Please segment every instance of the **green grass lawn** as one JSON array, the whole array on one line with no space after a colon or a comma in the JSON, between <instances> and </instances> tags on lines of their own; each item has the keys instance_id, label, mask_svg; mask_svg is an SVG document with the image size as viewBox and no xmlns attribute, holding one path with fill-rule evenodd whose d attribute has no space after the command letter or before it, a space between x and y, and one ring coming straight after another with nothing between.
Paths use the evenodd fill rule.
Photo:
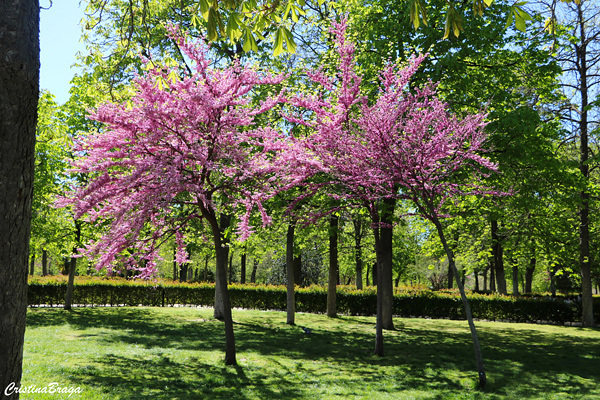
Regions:
<instances>
[{"instance_id":1,"label":"green grass lawn","mask_svg":"<svg viewBox=\"0 0 600 400\"><path fill-rule=\"evenodd\" d=\"M399 399L600 399L600 331L573 327L483 322L477 324L489 382L484 391L476 390L477 379L471 339L466 321L411 319L395 319L396 331L385 331L385 358L372 356L374 345L374 317L344 317L330 319L322 315L297 314L297 326L286 325L285 313L234 310L238 367L227 367L223 365L224 331L222 323L212 318L212 309L184 308L140 308L81 308L68 312L58 309L29 309L27 319L22 386L34 385L43 387L54 381L62 387L79 387L83 393L71 395L71 399ZM22 399L66 399L66 394L21 394ZM301 330L304 325L314 333L307 335Z\"/></svg>"}]
</instances>

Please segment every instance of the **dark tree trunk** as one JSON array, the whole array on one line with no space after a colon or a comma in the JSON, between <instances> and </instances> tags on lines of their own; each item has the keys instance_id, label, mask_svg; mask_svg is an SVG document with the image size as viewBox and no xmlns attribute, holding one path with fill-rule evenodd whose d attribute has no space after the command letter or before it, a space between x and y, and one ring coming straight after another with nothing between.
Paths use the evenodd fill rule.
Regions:
<instances>
[{"instance_id":1,"label":"dark tree trunk","mask_svg":"<svg viewBox=\"0 0 600 400\"><path fill-rule=\"evenodd\" d=\"M519 274L518 265L517 265L513 263L512 270L512 283L513 289L512 289L514 297L515 296L519 296Z\"/></svg>"},{"instance_id":2,"label":"dark tree trunk","mask_svg":"<svg viewBox=\"0 0 600 400\"><path fill-rule=\"evenodd\" d=\"M369 279L369 275L370 269L367 265L366 272L366 284L368 287L370 283Z\"/></svg>"},{"instance_id":3,"label":"dark tree trunk","mask_svg":"<svg viewBox=\"0 0 600 400\"><path fill-rule=\"evenodd\" d=\"M185 263L180 265L180 282L186 282L187 279L188 263Z\"/></svg>"},{"instance_id":4,"label":"dark tree trunk","mask_svg":"<svg viewBox=\"0 0 600 400\"><path fill-rule=\"evenodd\" d=\"M48 262L47 251L48 250L44 249L42 251L42 276L44 276L48 275Z\"/></svg>"},{"instance_id":5,"label":"dark tree trunk","mask_svg":"<svg viewBox=\"0 0 600 400\"><path fill-rule=\"evenodd\" d=\"M234 270L233 269L233 251L230 250L229 260L228 267L228 281L230 285L233 281Z\"/></svg>"},{"instance_id":6,"label":"dark tree trunk","mask_svg":"<svg viewBox=\"0 0 600 400\"><path fill-rule=\"evenodd\" d=\"M449 263L447 271L448 280L447 281L447 287L448 289L452 289L453 288L453 284L454 274L452 268Z\"/></svg>"},{"instance_id":7,"label":"dark tree trunk","mask_svg":"<svg viewBox=\"0 0 600 400\"><path fill-rule=\"evenodd\" d=\"M256 277L257 269L259 264L257 259L254 259L253 265L253 269L251 275L251 283L256 283Z\"/></svg>"},{"instance_id":8,"label":"dark tree trunk","mask_svg":"<svg viewBox=\"0 0 600 400\"><path fill-rule=\"evenodd\" d=\"M525 287L524 292L527 293L531 293L532 291L532 283L537 261L536 257L532 257L530 260L529 265L526 269L525 276Z\"/></svg>"},{"instance_id":9,"label":"dark tree trunk","mask_svg":"<svg viewBox=\"0 0 600 400\"><path fill-rule=\"evenodd\" d=\"M34 154L38 96L39 92L39 1L15 0L2 2L0 16L0 209L0 326L0 395L4 399L18 399L18 394L5 391L12 384L20 386L22 370L23 349L27 303L27 274L28 270L34 167Z\"/></svg>"},{"instance_id":10,"label":"dark tree trunk","mask_svg":"<svg viewBox=\"0 0 600 400\"><path fill-rule=\"evenodd\" d=\"M31 253L30 270L30 275L32 275L33 276L35 272L35 252L33 252Z\"/></svg>"},{"instance_id":11,"label":"dark tree trunk","mask_svg":"<svg viewBox=\"0 0 600 400\"><path fill-rule=\"evenodd\" d=\"M362 250L362 238L363 224L361 219L355 218L353 221L355 237L355 260L356 282L356 286L358 290L363 290L363 282L362 271L363 267ZM368 277L367 279L367 285L368 283Z\"/></svg>"},{"instance_id":12,"label":"dark tree trunk","mask_svg":"<svg viewBox=\"0 0 600 400\"><path fill-rule=\"evenodd\" d=\"M208 281L208 265L210 257L210 256L207 255L205 258L205 263L203 277L203 281L206 282Z\"/></svg>"},{"instance_id":13,"label":"dark tree trunk","mask_svg":"<svg viewBox=\"0 0 600 400\"><path fill-rule=\"evenodd\" d=\"M378 283L378 275L380 275L379 272L378 263L376 262L374 262L372 268L372 286L377 287Z\"/></svg>"},{"instance_id":14,"label":"dark tree trunk","mask_svg":"<svg viewBox=\"0 0 600 400\"><path fill-rule=\"evenodd\" d=\"M246 281L246 262L247 258L246 251L246 247L244 247L244 251L241 255L240 266L240 283L245 285Z\"/></svg>"},{"instance_id":15,"label":"dark tree trunk","mask_svg":"<svg viewBox=\"0 0 600 400\"><path fill-rule=\"evenodd\" d=\"M490 291L495 292L496 290L496 282L495 278L494 265L493 261L490 261Z\"/></svg>"},{"instance_id":16,"label":"dark tree trunk","mask_svg":"<svg viewBox=\"0 0 600 400\"><path fill-rule=\"evenodd\" d=\"M302 277L302 257L303 256L299 255L295 257L294 258L294 281L296 285L303 286L304 284Z\"/></svg>"},{"instance_id":17,"label":"dark tree trunk","mask_svg":"<svg viewBox=\"0 0 600 400\"><path fill-rule=\"evenodd\" d=\"M336 301L336 294L338 279L338 236L339 216L331 215L329 221L329 275L328 282L327 305L327 316L333 318L337 316Z\"/></svg>"},{"instance_id":18,"label":"dark tree trunk","mask_svg":"<svg viewBox=\"0 0 600 400\"><path fill-rule=\"evenodd\" d=\"M479 285L479 276L477 271L474 271L474 273L475 289L474 289L477 293L480 290Z\"/></svg>"},{"instance_id":19,"label":"dark tree trunk","mask_svg":"<svg viewBox=\"0 0 600 400\"><path fill-rule=\"evenodd\" d=\"M506 281L504 272L503 253L502 243L498 228L498 221L492 219L491 224L492 246L493 266L494 264L495 276L499 294L507 295Z\"/></svg>"},{"instance_id":20,"label":"dark tree trunk","mask_svg":"<svg viewBox=\"0 0 600 400\"><path fill-rule=\"evenodd\" d=\"M375 347L374 354L382 358L384 354L383 325L382 311L383 309L383 296L381 288L382 279L381 266L381 259L380 228L375 225L374 230L375 245L377 262L373 265L373 280L377 282L376 313L376 326ZM380 221L373 221L377 224Z\"/></svg>"},{"instance_id":21,"label":"dark tree trunk","mask_svg":"<svg viewBox=\"0 0 600 400\"><path fill-rule=\"evenodd\" d=\"M77 266L77 259L76 255L81 244L81 222L77 220L75 222L75 239L76 243L73 249L73 256L70 258L69 273L67 288L65 297L65 301L64 310L71 310L72 306L72 300L74 289L74 279Z\"/></svg>"},{"instance_id":22,"label":"dark tree trunk","mask_svg":"<svg viewBox=\"0 0 600 400\"><path fill-rule=\"evenodd\" d=\"M394 330L393 317L393 230L392 219L395 206L395 199L384 199L381 214L381 221L382 225L379 231L380 235L381 257L381 266L378 271L382 273L381 279L382 305L382 327L386 330Z\"/></svg>"},{"instance_id":23,"label":"dark tree trunk","mask_svg":"<svg viewBox=\"0 0 600 400\"><path fill-rule=\"evenodd\" d=\"M288 226L286 237L286 266L287 288L287 324L294 325L295 323L295 298L294 265L294 245L295 225L291 222Z\"/></svg>"},{"instance_id":24,"label":"dark tree trunk","mask_svg":"<svg viewBox=\"0 0 600 400\"><path fill-rule=\"evenodd\" d=\"M474 348L477 366L479 382L479 385L482 389L486 383L486 375L480 346L476 329L473 320L472 314L468 300L466 296L462 282L459 278L459 275L455 265L454 256L453 252L448 245L444 235L443 228L439 220L434 216L432 220L438 232L441 241L447 256L449 265L452 267L456 282L459 289L472 337Z\"/></svg>"}]
</instances>

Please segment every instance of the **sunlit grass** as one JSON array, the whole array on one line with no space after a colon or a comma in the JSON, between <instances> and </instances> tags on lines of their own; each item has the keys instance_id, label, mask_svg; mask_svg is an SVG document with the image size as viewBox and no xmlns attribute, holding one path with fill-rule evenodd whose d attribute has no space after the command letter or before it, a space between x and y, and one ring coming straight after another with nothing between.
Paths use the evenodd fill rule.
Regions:
<instances>
[{"instance_id":1,"label":"sunlit grass","mask_svg":"<svg viewBox=\"0 0 600 400\"><path fill-rule=\"evenodd\" d=\"M372 356L374 345L374 317L344 317L330 319L322 315L297 314L297 326L287 326L285 313L234 310L238 367L223 366L224 336L222 323L212 318L212 309L184 308L140 308L81 308L68 312L58 309L29 309L24 358L23 386L35 385L41 388L55 381L62 387L80 387L83 393L70 396L79 399L590 399L600 398L600 331L572 327L477 322L488 375L488 384L483 391L477 390L473 351L466 321L411 319L395 319L396 331L385 331L385 358ZM25 399L63 399L66 395L48 394L20 395ZM306 335L300 327L309 327L313 333Z\"/></svg>"}]
</instances>

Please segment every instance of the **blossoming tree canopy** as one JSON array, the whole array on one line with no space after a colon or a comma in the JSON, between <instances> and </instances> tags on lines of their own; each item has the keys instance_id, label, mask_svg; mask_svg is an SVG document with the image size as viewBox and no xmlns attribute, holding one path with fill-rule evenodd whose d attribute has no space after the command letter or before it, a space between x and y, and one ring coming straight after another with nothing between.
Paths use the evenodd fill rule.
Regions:
<instances>
[{"instance_id":1,"label":"blossoming tree canopy","mask_svg":"<svg viewBox=\"0 0 600 400\"><path fill-rule=\"evenodd\" d=\"M216 222L218 214L226 209L231 213L236 207L242 209L238 230L243 239L250 234L249 214L256 206L261 213L264 224L270 221L262 206L263 201L294 184L294 174L285 173L286 157L294 157L294 147L288 143L283 135L270 127L257 127L253 118L272 109L282 99L280 94L259 102L253 101L253 90L259 85L276 85L282 82L283 76L264 73L237 63L224 68L212 67L207 56L208 47L173 36L194 66L193 74L188 74L174 68L149 67L145 74L134 81L135 93L129 102L103 104L90 118L106 124L104 130L83 140L76 148L83 156L75 162L75 170L93 177L87 187L77 189L60 203L74 204L77 218L85 214L93 221L104 221L109 225L106 233L86 249L87 254L97 258L97 268L107 267L110 272L115 262L141 271L143 276L154 274L158 247L165 238L183 230L192 220L203 220L209 223ZM185 261L183 241L178 233L179 262Z\"/></svg>"},{"instance_id":2,"label":"blossoming tree canopy","mask_svg":"<svg viewBox=\"0 0 600 400\"><path fill-rule=\"evenodd\" d=\"M319 70L308 75L322 89L320 95L296 95L289 98L288 103L301 112L286 114L287 120L314 128L315 134L309 139L309 148L320 162L320 167L343 192L334 192L334 196L373 205L383 198L393 198L417 200L422 198L437 199L430 210L437 213L446 199L460 194L489 192L479 181L487 172L495 170L496 166L482 155L487 136L483 128L485 115L481 113L460 118L450 112L448 105L437 97L434 84L430 83L421 88L408 89L410 81L425 58L423 55L412 57L405 68L392 62L381 72L379 93L372 105L360 94L361 76L357 71L354 56L354 45L345 39L346 22L334 23L332 27L340 63L335 76L327 76ZM460 182L453 179L457 173L471 168L472 179ZM300 110L311 110L308 114ZM311 115L311 120L303 115Z\"/></svg>"}]
</instances>

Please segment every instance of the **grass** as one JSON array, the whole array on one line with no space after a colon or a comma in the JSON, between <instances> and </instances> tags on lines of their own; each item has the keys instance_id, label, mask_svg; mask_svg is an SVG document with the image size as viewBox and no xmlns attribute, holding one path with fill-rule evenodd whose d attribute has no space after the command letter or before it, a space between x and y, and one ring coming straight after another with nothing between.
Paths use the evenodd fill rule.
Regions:
<instances>
[{"instance_id":1,"label":"grass","mask_svg":"<svg viewBox=\"0 0 600 400\"><path fill-rule=\"evenodd\" d=\"M489 383L483 391L478 391L471 340L466 321L411 319L395 319L396 331L385 332L385 358L372 356L374 345L374 317L342 317L330 319L322 315L297 314L297 326L286 325L285 313L234 310L238 367L223 366L224 332L222 323L212 318L212 309L184 308L137 308L79 308L69 312L59 309L30 309L27 318L22 386L44 387L54 381L62 387L80 387L83 393L71 395L71 399L438 399L600 399L600 331L572 327L484 322L477 322ZM66 394L21 394L22 399L66 399ZM308 326L314 334L306 335L302 329Z\"/></svg>"}]
</instances>

